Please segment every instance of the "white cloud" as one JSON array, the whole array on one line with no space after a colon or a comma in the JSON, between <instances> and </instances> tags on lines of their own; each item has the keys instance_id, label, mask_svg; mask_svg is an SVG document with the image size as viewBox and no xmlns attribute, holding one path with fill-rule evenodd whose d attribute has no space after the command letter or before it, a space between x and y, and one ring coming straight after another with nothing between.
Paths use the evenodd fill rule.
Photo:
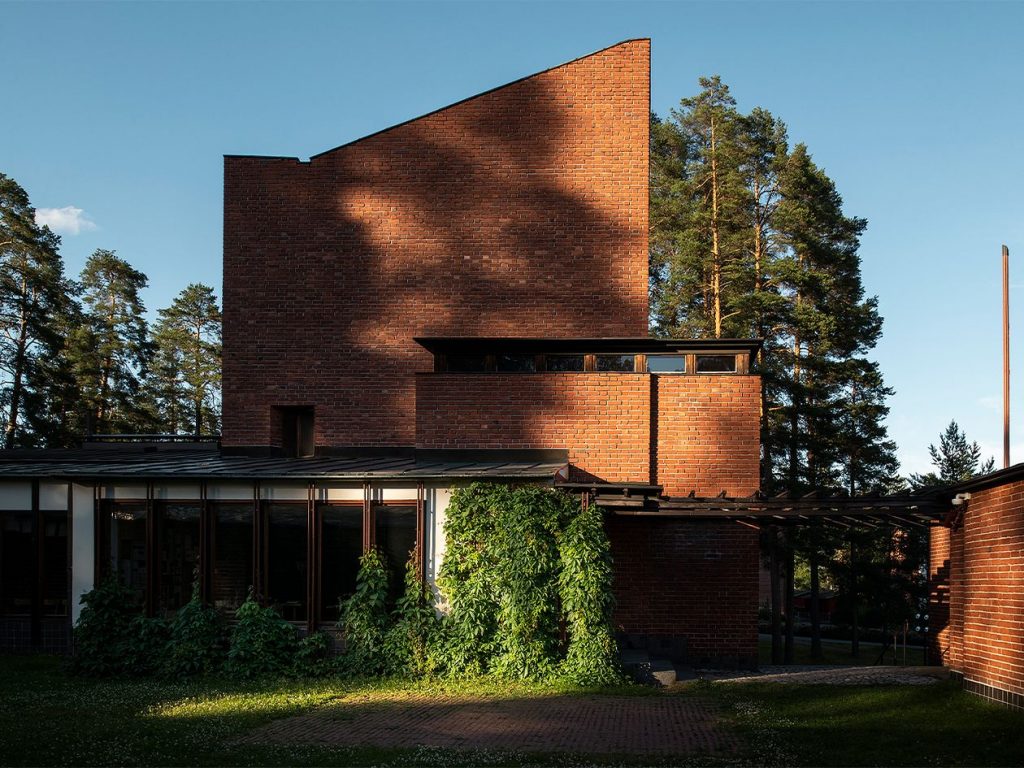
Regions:
<instances>
[{"instance_id":1,"label":"white cloud","mask_svg":"<svg viewBox=\"0 0 1024 768\"><path fill-rule=\"evenodd\" d=\"M42 208L36 209L35 220L37 224L47 226L55 232L64 234L77 235L84 231L89 231L97 229L97 225L86 215L83 209L71 205L60 208Z\"/></svg>"}]
</instances>

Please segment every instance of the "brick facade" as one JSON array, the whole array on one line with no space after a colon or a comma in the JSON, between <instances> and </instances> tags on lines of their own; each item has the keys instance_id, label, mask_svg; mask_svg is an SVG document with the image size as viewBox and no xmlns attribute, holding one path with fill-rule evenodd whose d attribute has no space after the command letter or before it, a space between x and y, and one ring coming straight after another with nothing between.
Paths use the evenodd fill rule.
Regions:
<instances>
[{"instance_id":1,"label":"brick facade","mask_svg":"<svg viewBox=\"0 0 1024 768\"><path fill-rule=\"evenodd\" d=\"M751 375L681 376L617 373L550 374L428 374L417 375L416 447L427 449L484 449L567 448L577 479L664 484L666 495L715 495L724 490L731 496L747 496L759 488L759 415L760 377Z\"/></svg>"},{"instance_id":2,"label":"brick facade","mask_svg":"<svg viewBox=\"0 0 1024 768\"><path fill-rule=\"evenodd\" d=\"M480 95L301 162L294 158L225 157L223 433L224 446L268 446L281 441L274 428L273 406L314 406L318 446L411 446L415 439L415 372L431 370L431 357L412 340L414 336L643 336L647 334L649 40L633 40Z\"/></svg>"},{"instance_id":3,"label":"brick facade","mask_svg":"<svg viewBox=\"0 0 1024 768\"><path fill-rule=\"evenodd\" d=\"M734 522L702 522L642 517L609 517L606 523L615 564L616 627L631 643L686 663L750 667L757 666L759 537L756 529Z\"/></svg>"},{"instance_id":4,"label":"brick facade","mask_svg":"<svg viewBox=\"0 0 1024 768\"><path fill-rule=\"evenodd\" d=\"M961 520L950 529L933 529L930 546L932 585L929 613L932 632L932 649L945 665L962 675L968 690L1016 706L1024 706L1024 480L1017 480L974 491Z\"/></svg>"}]
</instances>

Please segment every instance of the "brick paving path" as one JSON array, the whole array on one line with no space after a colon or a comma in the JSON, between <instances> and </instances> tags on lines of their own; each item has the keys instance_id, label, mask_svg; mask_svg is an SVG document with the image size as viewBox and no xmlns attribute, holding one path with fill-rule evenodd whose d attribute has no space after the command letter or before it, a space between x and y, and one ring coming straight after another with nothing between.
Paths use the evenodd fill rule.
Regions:
<instances>
[{"instance_id":1,"label":"brick paving path","mask_svg":"<svg viewBox=\"0 0 1024 768\"><path fill-rule=\"evenodd\" d=\"M260 728L243 740L250 743L277 743L398 748L430 747L455 749L586 754L680 755L735 752L739 743L721 726L713 706L689 697L667 696L557 696L511 699L482 699L400 696L387 699L351 696L307 714L276 721Z\"/></svg>"},{"instance_id":2,"label":"brick paving path","mask_svg":"<svg viewBox=\"0 0 1024 768\"><path fill-rule=\"evenodd\" d=\"M944 669L935 667L791 665L787 666L776 666L764 665L757 671L724 672L716 670L698 670L697 676L716 682L735 683L758 682L774 682L792 684L860 685L926 685L935 683L944 676Z\"/></svg>"}]
</instances>

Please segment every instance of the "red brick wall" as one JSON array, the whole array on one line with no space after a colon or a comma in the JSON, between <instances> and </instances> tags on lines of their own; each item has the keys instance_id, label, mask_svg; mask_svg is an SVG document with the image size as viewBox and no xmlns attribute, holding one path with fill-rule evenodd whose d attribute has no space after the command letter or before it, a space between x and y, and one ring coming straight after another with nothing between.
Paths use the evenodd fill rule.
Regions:
<instances>
[{"instance_id":1,"label":"red brick wall","mask_svg":"<svg viewBox=\"0 0 1024 768\"><path fill-rule=\"evenodd\" d=\"M276 405L314 405L318 445L411 445L414 440L414 372L431 370L431 357L411 340L418 335L638 336L647 334L649 41L637 39L481 95L301 162L287 158L229 157L225 158L223 445L272 445L271 408Z\"/></svg>"},{"instance_id":2,"label":"red brick wall","mask_svg":"<svg viewBox=\"0 0 1024 768\"><path fill-rule=\"evenodd\" d=\"M649 470L650 430L650 377L646 374L607 373L467 374L418 374L417 379L416 447L426 449L567 449L577 479L590 476L613 482L646 482Z\"/></svg>"},{"instance_id":3,"label":"red brick wall","mask_svg":"<svg viewBox=\"0 0 1024 768\"><path fill-rule=\"evenodd\" d=\"M627 636L684 638L689 663L706 662L755 666L757 658L757 632L759 545L757 531L735 522L703 522L609 515L607 526L615 567L616 627Z\"/></svg>"},{"instance_id":4,"label":"red brick wall","mask_svg":"<svg viewBox=\"0 0 1024 768\"><path fill-rule=\"evenodd\" d=\"M667 496L687 495L692 490L698 495L713 496L724 490L731 496L750 495L759 488L760 406L760 376L653 376L657 406L655 466L652 481L663 486Z\"/></svg>"},{"instance_id":5,"label":"red brick wall","mask_svg":"<svg viewBox=\"0 0 1024 768\"><path fill-rule=\"evenodd\" d=\"M935 533L932 538L933 569L941 568L947 540L949 563L949 628L938 644L947 648L947 665L963 674L965 680L1024 697L1024 484L1023 480L973 492L960 527L955 527L951 534ZM930 618L937 606L941 615L942 605L930 607Z\"/></svg>"},{"instance_id":6,"label":"red brick wall","mask_svg":"<svg viewBox=\"0 0 1024 768\"><path fill-rule=\"evenodd\" d=\"M730 495L747 495L759 488L759 376L657 376L623 373L454 374L432 373L417 375L416 447L426 449L567 449L576 474L612 482L662 482L668 495L684 495L695 489L698 495L714 495L725 489Z\"/></svg>"},{"instance_id":7,"label":"red brick wall","mask_svg":"<svg viewBox=\"0 0 1024 768\"><path fill-rule=\"evenodd\" d=\"M935 527L929 530L929 636L928 641L930 662L952 667L951 645L952 631L950 625L950 591L951 587L950 572L950 529L943 527Z\"/></svg>"}]
</instances>

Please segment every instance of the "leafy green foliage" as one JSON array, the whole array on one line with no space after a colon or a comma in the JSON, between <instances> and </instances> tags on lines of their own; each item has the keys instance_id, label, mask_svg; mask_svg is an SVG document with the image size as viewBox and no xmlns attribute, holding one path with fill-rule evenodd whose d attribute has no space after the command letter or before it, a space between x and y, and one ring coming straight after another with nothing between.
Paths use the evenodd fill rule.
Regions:
<instances>
[{"instance_id":1,"label":"leafy green foliage","mask_svg":"<svg viewBox=\"0 0 1024 768\"><path fill-rule=\"evenodd\" d=\"M226 659L226 634L221 616L213 607L202 604L197 583L194 587L190 602L177 611L169 625L169 638L161 656L160 669L162 674L173 677L182 677L218 671Z\"/></svg>"},{"instance_id":2,"label":"leafy green foliage","mask_svg":"<svg viewBox=\"0 0 1024 768\"><path fill-rule=\"evenodd\" d=\"M82 610L74 629L75 654L70 665L76 673L92 676L105 676L121 674L124 670L125 640L129 633L129 628L139 612L138 600L135 594L114 577L109 577L81 597Z\"/></svg>"},{"instance_id":3,"label":"leafy green foliage","mask_svg":"<svg viewBox=\"0 0 1024 768\"><path fill-rule=\"evenodd\" d=\"M418 565L419 553L415 548L411 553L405 569L404 590L392 615L392 626L388 629L384 639L384 653L388 669L391 673L417 677L434 673L440 665L440 659L432 652L439 637L439 624L431 593L420 574Z\"/></svg>"},{"instance_id":4,"label":"leafy green foliage","mask_svg":"<svg viewBox=\"0 0 1024 768\"><path fill-rule=\"evenodd\" d=\"M272 607L263 607L258 604L251 593L236 613L236 623L232 631L226 669L230 675L246 679L290 673L292 667L292 659L297 649L298 638L295 628L281 617Z\"/></svg>"},{"instance_id":5,"label":"leafy green foliage","mask_svg":"<svg viewBox=\"0 0 1024 768\"><path fill-rule=\"evenodd\" d=\"M170 630L168 622L159 617L147 617L139 615L132 619L120 642L121 673L136 676L146 676L161 673L167 650Z\"/></svg>"},{"instance_id":6,"label":"leafy green foliage","mask_svg":"<svg viewBox=\"0 0 1024 768\"><path fill-rule=\"evenodd\" d=\"M593 509L580 513L579 500L565 493L536 486L513 486L477 483L454 492L446 513L446 553L438 584L447 602L443 643L449 674L461 676L491 673L507 679L536 680L551 678L562 672L576 680L598 683L618 681L617 652L611 628L611 562L599 510ZM569 631L569 656L565 659L557 629L564 618Z\"/></svg>"},{"instance_id":7,"label":"leafy green foliage","mask_svg":"<svg viewBox=\"0 0 1024 768\"><path fill-rule=\"evenodd\" d=\"M559 553L562 564L558 586L570 639L567 654L561 668L566 677L580 685L612 685L623 681L616 642L611 630L614 599L612 592L613 573L609 542L605 533L600 509L592 505L575 516L559 539Z\"/></svg>"},{"instance_id":8,"label":"leafy green foliage","mask_svg":"<svg viewBox=\"0 0 1024 768\"><path fill-rule=\"evenodd\" d=\"M345 634L345 661L350 668L363 674L378 674L387 670L388 664L384 652L384 644L388 621L387 602L389 574L386 561L379 551L372 549L361 555L355 593L342 603L340 624Z\"/></svg>"},{"instance_id":9,"label":"leafy green foliage","mask_svg":"<svg viewBox=\"0 0 1024 768\"><path fill-rule=\"evenodd\" d=\"M330 636L324 632L317 631L307 635L300 640L294 657L293 672L297 677L316 677L333 671L334 667L331 662L331 650L332 644Z\"/></svg>"}]
</instances>

